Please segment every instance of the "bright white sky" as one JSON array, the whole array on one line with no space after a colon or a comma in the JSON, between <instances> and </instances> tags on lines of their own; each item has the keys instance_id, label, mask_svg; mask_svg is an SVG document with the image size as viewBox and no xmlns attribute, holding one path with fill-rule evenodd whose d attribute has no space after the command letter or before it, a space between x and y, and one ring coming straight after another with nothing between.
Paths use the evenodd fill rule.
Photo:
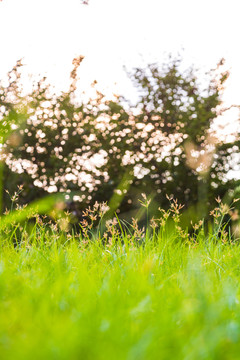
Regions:
<instances>
[{"instance_id":1,"label":"bright white sky","mask_svg":"<svg viewBox=\"0 0 240 360\"><path fill-rule=\"evenodd\" d=\"M239 0L100 0L91 0L88 6L82 5L80 0L1 0L0 5L0 78L9 71L19 58L24 58L25 71L37 74L47 75L50 82L56 85L58 89L66 89L72 64L72 59L80 54L86 56L79 72L83 88L94 80L98 80L99 85L115 92L119 92L127 97L134 97L134 92L123 70L123 64L129 69L135 66L142 66L148 62L163 61L168 53L176 54L180 52L183 56L186 67L192 64L205 70L215 67L221 57L225 57L231 73L225 97L226 104L240 103L240 56L239 45L240 25L239 16L240 4ZM234 117L238 116L235 111Z\"/></svg>"}]
</instances>

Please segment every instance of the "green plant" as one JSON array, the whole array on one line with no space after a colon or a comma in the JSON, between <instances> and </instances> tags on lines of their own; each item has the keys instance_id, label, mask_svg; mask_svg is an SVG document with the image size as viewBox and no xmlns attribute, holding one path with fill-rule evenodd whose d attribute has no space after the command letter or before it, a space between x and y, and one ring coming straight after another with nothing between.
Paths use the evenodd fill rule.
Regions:
<instances>
[{"instance_id":1,"label":"green plant","mask_svg":"<svg viewBox=\"0 0 240 360\"><path fill-rule=\"evenodd\" d=\"M226 243L224 234L216 239L218 228L204 235L201 224L196 225L194 235L187 237L178 229L167 230L167 223L172 217L175 228L179 226L179 205L171 198L170 209L161 211L163 216L156 220L155 232L146 236L134 219L129 233L122 222L122 230L119 229L119 221L115 219L108 223L108 235L90 232L96 215L101 219L98 205L93 209L89 209L84 213L88 219L85 234L71 233L69 229L62 230L56 222L43 223L36 213L36 223L31 226L26 222L20 226L17 222L0 229L1 240L0 247L0 350L2 359L14 358L27 360L32 358L41 359L127 359L184 359L188 358L201 359L233 359L238 357L240 332L239 323L240 316L239 305L239 261L240 251L239 242L229 237ZM219 202L220 212L225 211Z\"/></svg>"},{"instance_id":2,"label":"green plant","mask_svg":"<svg viewBox=\"0 0 240 360\"><path fill-rule=\"evenodd\" d=\"M166 194L173 195L200 219L207 214L217 194L223 197L239 183L235 179L227 181L228 169L239 149L239 133L231 144L218 140L218 135L212 133L212 126L218 114L224 86L228 73L221 70L223 63L219 63L216 70L209 74L206 89L202 89L198 77L192 68L184 73L180 72L181 62L177 59L172 59L161 67L155 64L150 65L145 69L136 69L132 76L141 97L136 109L126 109L118 96L109 102L98 90L95 83L95 97L86 101L83 97L76 98L77 72L83 57L74 58L69 91L59 94L55 94L45 79L33 84L33 90L23 100L18 86L19 80L19 66L9 74L16 79L10 87L1 86L1 95L0 102L3 117L11 110L15 112L20 103L24 103L27 120L24 127L19 126L13 134L21 143L16 148L14 141L7 140L3 147L9 156L4 176L5 187L9 187L10 193L14 193L17 185L26 184L19 200L23 204L53 192L79 192L67 204L70 211L74 211L79 218L82 209L97 202L109 201L110 209L109 217L114 216L114 212L129 213L128 220L139 213L138 197L143 193L152 198L152 213L156 212L158 207L167 208ZM7 101L11 94L15 96L15 102ZM21 168L16 176L17 166Z\"/></svg>"}]
</instances>

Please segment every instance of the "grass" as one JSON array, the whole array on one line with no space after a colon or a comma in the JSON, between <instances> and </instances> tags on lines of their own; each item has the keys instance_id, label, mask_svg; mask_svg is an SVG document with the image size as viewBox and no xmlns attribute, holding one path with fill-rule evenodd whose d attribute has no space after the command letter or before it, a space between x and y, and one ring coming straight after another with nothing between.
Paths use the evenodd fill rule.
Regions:
<instances>
[{"instance_id":1,"label":"grass","mask_svg":"<svg viewBox=\"0 0 240 360\"><path fill-rule=\"evenodd\" d=\"M78 237L57 229L53 226L49 228L39 222L30 231L13 224L14 231L2 233L0 253L0 349L1 359L85 359L128 359L239 359L240 343L240 247L237 241L233 242L223 236L217 239L214 231L206 238L201 227L193 238L185 237L176 224L173 232L167 233L165 224L151 236L142 233L135 223L132 235L118 233L113 222L109 226L110 233L105 239L105 244L97 237L88 235L86 229L84 238ZM178 220L175 209L174 217Z\"/></svg>"}]
</instances>

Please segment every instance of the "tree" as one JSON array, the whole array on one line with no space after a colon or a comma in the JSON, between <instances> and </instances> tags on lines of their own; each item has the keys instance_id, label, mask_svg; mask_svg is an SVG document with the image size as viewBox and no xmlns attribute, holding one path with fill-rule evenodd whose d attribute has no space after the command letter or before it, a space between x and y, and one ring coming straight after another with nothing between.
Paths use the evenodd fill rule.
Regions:
<instances>
[{"instance_id":1,"label":"tree","mask_svg":"<svg viewBox=\"0 0 240 360\"><path fill-rule=\"evenodd\" d=\"M111 133L113 139L118 130L126 125L124 118L128 118L128 114L123 110L122 106L113 102L104 101L102 93L96 92L96 97L86 102L82 101L79 106L73 99L76 88L77 70L84 57L80 57L73 60L73 69L71 73L71 84L68 92L57 95L53 93L45 78L34 84L32 92L23 98L18 85L20 77L19 70L21 62L9 73L9 83L7 87L1 86L1 95L0 104L2 111L1 117L5 120L9 112L24 107L26 114L27 120L22 126L18 126L12 137L5 144L6 161L5 174L5 186L12 194L15 190L17 184L24 184L24 190L22 194L22 202L27 203L49 192L79 192L74 198L80 201L79 207L82 208L93 201L102 200L105 195L109 199L121 174L120 168L121 156L113 153L111 142L107 141L106 137L110 129L116 133ZM116 105L117 119L110 118L114 111ZM110 167L107 173L104 164L108 155L107 162ZM114 174L118 178L114 180ZM11 98L12 102L7 100Z\"/></svg>"},{"instance_id":2,"label":"tree","mask_svg":"<svg viewBox=\"0 0 240 360\"><path fill-rule=\"evenodd\" d=\"M140 113L137 117L136 124L142 128L138 149L133 156L136 165L140 167L144 175L141 180L135 178L133 186L137 189L135 193L147 192L149 187L154 194L158 205L167 206L166 194L175 196L187 207L198 204L202 215L206 215L209 205L214 202L214 198L219 195L223 196L232 186L236 186L236 182L227 180L227 174L233 163L229 166L230 154L239 152L239 133L234 143L228 144L218 139L218 134L214 132L212 126L218 115L219 109L222 103L221 96L224 89L224 84L228 77L228 72L220 70L225 60L220 61L216 69L208 73L209 81L205 89L202 89L193 68L182 74L179 69L180 60L170 58L168 63L159 68L156 64L149 65L146 69L136 69L132 75L133 80L140 91L140 99L138 106Z\"/></svg>"},{"instance_id":3,"label":"tree","mask_svg":"<svg viewBox=\"0 0 240 360\"><path fill-rule=\"evenodd\" d=\"M172 59L160 69L155 63L144 69L135 69L132 78L140 93L140 100L137 106L138 111L126 110L117 96L115 100L108 101L97 89L95 98L88 101L80 100L78 104L74 98L77 78L77 69L84 57L80 57L73 60L73 69L71 73L71 84L68 92L55 96L45 79L34 84L32 92L26 97L21 97L21 92L18 86L19 80L19 67L15 67L9 74L10 87L1 86L0 106L3 118L13 111L20 111L22 107L26 110L27 121L25 125L18 125L13 137L8 140L5 146L7 167L5 169L7 182L6 187L16 186L16 174L18 170L17 181L25 184L22 201L27 202L47 192L75 192L75 201L68 205L76 211L96 202L109 200L114 196L118 196L119 206L121 212L137 209L139 205L138 200L142 191L154 197L156 206L168 207L166 195L173 195L189 208L198 204L200 199L200 208L201 214L207 211L207 207L219 193L223 196L229 189L230 182L225 180L228 169L229 157L239 150L239 133L234 144L221 143L211 128L218 113L218 108L221 104L221 93L228 74L221 71L221 63L217 68L218 78L215 71L209 74L209 82L203 91L192 68L184 73L180 73L180 60ZM236 182L231 181L231 186L235 186ZM21 145L15 146L21 140Z\"/></svg>"}]
</instances>

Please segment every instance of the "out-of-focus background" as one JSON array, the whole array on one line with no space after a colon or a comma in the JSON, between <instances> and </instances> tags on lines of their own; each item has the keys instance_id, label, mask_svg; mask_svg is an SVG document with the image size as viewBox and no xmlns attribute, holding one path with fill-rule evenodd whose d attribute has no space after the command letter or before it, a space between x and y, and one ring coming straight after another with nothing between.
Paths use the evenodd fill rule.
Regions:
<instances>
[{"instance_id":1,"label":"out-of-focus background","mask_svg":"<svg viewBox=\"0 0 240 360\"><path fill-rule=\"evenodd\" d=\"M19 201L24 204L51 193L66 192L67 207L78 219L82 209L98 201L108 201L112 210L127 218L134 216L141 217L139 198L143 192L152 200L152 213L158 208L168 206L166 195L176 197L185 207L186 220L191 215L198 217L206 216L218 195L227 202L238 195L240 183L240 162L239 155L240 137L239 110L240 58L238 47L239 22L237 1L195 1L91 0L87 2L76 0L29 1L3 0L0 4L1 53L0 60L0 117L2 135L8 126L12 135L2 138L1 155L4 187L11 195L18 185L24 184ZM3 210L10 207L9 195L3 194Z\"/></svg>"}]
</instances>

